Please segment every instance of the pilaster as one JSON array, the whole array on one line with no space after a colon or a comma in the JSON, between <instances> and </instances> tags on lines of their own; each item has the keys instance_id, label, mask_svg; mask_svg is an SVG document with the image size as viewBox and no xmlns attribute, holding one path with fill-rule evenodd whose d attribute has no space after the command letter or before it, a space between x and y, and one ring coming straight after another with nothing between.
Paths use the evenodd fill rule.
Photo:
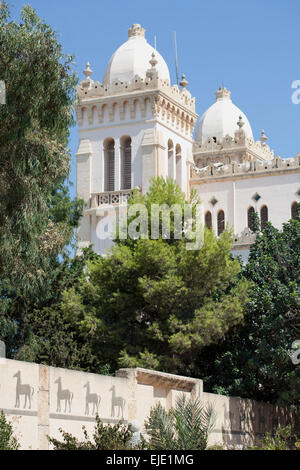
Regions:
<instances>
[{"instance_id":1,"label":"pilaster","mask_svg":"<svg viewBox=\"0 0 300 470\"><path fill-rule=\"evenodd\" d=\"M39 365L39 378L38 401L38 432L39 450L49 450L49 443L48 439L49 431L49 412L50 408L49 387L50 386L49 379L49 367L44 365Z\"/></svg>"},{"instance_id":2,"label":"pilaster","mask_svg":"<svg viewBox=\"0 0 300 470\"><path fill-rule=\"evenodd\" d=\"M91 167L92 149L91 144L89 139L80 139L78 150L76 155L77 161L77 196L83 199L89 208L89 203L91 191ZM81 220L80 225L77 231L78 247L79 249L83 247L88 246L90 242L90 223L88 215L83 215Z\"/></svg>"},{"instance_id":3,"label":"pilaster","mask_svg":"<svg viewBox=\"0 0 300 470\"><path fill-rule=\"evenodd\" d=\"M128 394L128 422L131 422L137 419L137 387L138 383L137 376L137 369L127 369L121 369L116 372L116 377L124 377L128 380L127 384L129 393Z\"/></svg>"}]
</instances>

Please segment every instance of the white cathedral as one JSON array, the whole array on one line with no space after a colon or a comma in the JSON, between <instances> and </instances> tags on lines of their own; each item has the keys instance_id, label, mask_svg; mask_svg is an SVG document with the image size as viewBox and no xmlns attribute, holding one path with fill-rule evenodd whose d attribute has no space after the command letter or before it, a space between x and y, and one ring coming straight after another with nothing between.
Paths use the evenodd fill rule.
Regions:
<instances>
[{"instance_id":1,"label":"white cathedral","mask_svg":"<svg viewBox=\"0 0 300 470\"><path fill-rule=\"evenodd\" d=\"M294 158L279 158L266 143L267 138L263 130L258 141L254 140L250 124L245 114L232 102L230 91L223 87L216 91L216 100L197 122L195 99L187 89L188 83L183 75L179 86L171 84L168 66L160 54L145 40L145 30L137 23L128 30L128 39L112 56L105 70L102 83L91 78L92 72L89 63L84 71L85 78L77 88L78 100L76 111L79 129L79 145L77 155L77 195L85 200L87 204L77 235L78 250L93 243L95 252L104 254L113 241L99 239L96 229L99 221L113 210L120 209L125 206L133 188L139 188L143 193L147 192L152 177L162 176L174 179L188 198L192 187L198 192L203 208L203 223L219 235L227 225L232 228L235 238L233 252L247 259L249 248L255 237L252 231L252 215L255 210L260 216L262 230L269 219L276 228L296 215L296 207L300 194L300 153Z\"/></svg>"}]
</instances>

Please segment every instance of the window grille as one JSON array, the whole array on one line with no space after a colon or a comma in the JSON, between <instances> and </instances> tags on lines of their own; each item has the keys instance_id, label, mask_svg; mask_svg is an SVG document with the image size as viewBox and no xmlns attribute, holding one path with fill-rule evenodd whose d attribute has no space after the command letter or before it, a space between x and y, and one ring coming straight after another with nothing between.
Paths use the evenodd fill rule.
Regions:
<instances>
[{"instance_id":1,"label":"window grille","mask_svg":"<svg viewBox=\"0 0 300 470\"><path fill-rule=\"evenodd\" d=\"M264 230L268 221L268 209L266 205L263 205L260 212L261 218L261 230Z\"/></svg>"},{"instance_id":2,"label":"window grille","mask_svg":"<svg viewBox=\"0 0 300 470\"><path fill-rule=\"evenodd\" d=\"M225 215L223 210L220 210L218 213L217 219L218 235L220 235L223 231L224 233L225 227Z\"/></svg>"},{"instance_id":3,"label":"window grille","mask_svg":"<svg viewBox=\"0 0 300 470\"><path fill-rule=\"evenodd\" d=\"M212 216L210 211L207 211L205 215L205 224L208 229L211 229L212 227Z\"/></svg>"}]
</instances>

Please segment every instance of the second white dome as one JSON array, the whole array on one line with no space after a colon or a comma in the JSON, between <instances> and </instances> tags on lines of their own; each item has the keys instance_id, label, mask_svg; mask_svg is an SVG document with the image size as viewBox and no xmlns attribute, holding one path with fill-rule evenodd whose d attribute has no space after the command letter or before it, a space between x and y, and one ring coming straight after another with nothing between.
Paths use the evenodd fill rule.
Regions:
<instances>
[{"instance_id":1,"label":"second white dome","mask_svg":"<svg viewBox=\"0 0 300 470\"><path fill-rule=\"evenodd\" d=\"M253 133L249 122L245 114L236 106L232 102L230 98L230 91L223 87L216 92L216 102L203 114L198 123L195 132L195 140L202 144L206 143L208 138L212 138L217 141L220 141L227 135L234 137L234 134L238 129L237 121L238 123L240 115L244 124L243 127L246 137L253 139Z\"/></svg>"}]
</instances>

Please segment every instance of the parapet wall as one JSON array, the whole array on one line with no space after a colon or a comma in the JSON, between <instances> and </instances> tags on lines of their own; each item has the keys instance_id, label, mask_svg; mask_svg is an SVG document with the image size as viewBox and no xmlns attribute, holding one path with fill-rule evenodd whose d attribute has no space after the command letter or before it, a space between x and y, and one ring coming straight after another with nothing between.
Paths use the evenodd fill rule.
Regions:
<instances>
[{"instance_id":1,"label":"parapet wall","mask_svg":"<svg viewBox=\"0 0 300 470\"><path fill-rule=\"evenodd\" d=\"M145 419L149 416L150 408L159 402L168 409L174 405L178 394L183 393L190 397L199 397L202 401L211 403L215 410L217 419L214 431L210 437L210 444L222 444L244 446L252 444L267 431L271 431L280 424L285 425L292 422L292 417L288 410L280 409L275 406L244 399L227 397L203 392L203 384L202 380L142 369L121 369L116 373L116 377L94 374L5 359L0 359L0 406L14 426L15 432L21 444L21 449L44 450L49 448L47 436L60 438L59 428L82 438L82 425L91 435L97 412L104 423L115 423L122 419L125 423L136 421L140 423L142 432Z\"/></svg>"},{"instance_id":2,"label":"parapet wall","mask_svg":"<svg viewBox=\"0 0 300 470\"><path fill-rule=\"evenodd\" d=\"M191 167L191 181L193 184L200 183L202 179L204 183L216 179L224 179L227 177L245 178L254 177L257 175L266 176L285 173L300 172L300 157L298 154L295 158L284 159L277 157L272 160L263 162L255 161L246 161L239 164L235 162L229 164L225 164L220 162L201 168Z\"/></svg>"}]
</instances>

